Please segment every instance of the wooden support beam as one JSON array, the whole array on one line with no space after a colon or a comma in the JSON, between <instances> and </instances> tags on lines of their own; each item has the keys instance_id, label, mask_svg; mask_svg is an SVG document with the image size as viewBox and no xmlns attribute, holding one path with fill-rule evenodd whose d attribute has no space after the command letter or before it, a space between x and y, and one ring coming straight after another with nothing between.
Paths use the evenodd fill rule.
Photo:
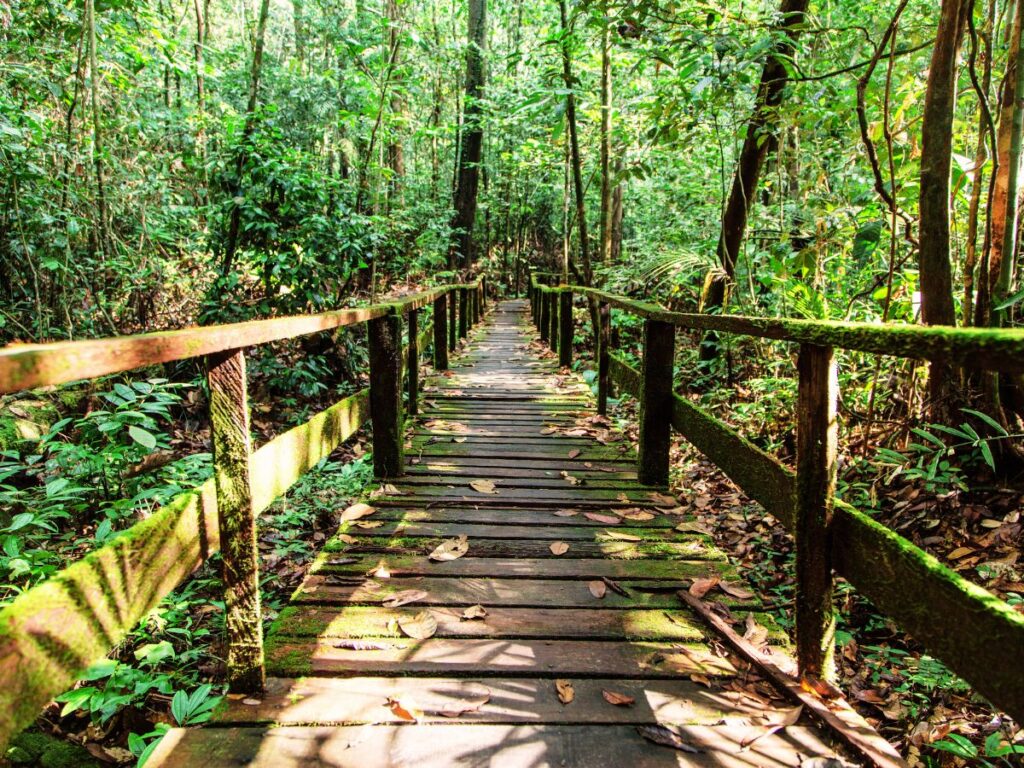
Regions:
<instances>
[{"instance_id":1,"label":"wooden support beam","mask_svg":"<svg viewBox=\"0 0 1024 768\"><path fill-rule=\"evenodd\" d=\"M419 332L418 318L419 310L411 310L408 314L408 339L407 362L407 413L411 416L415 416L418 411L419 367L419 359L420 353L418 336Z\"/></svg>"},{"instance_id":2,"label":"wooden support beam","mask_svg":"<svg viewBox=\"0 0 1024 768\"><path fill-rule=\"evenodd\" d=\"M559 295L560 306L559 311L559 366L570 366L572 362L573 320L572 306L573 298L572 292L564 289Z\"/></svg>"},{"instance_id":3,"label":"wooden support beam","mask_svg":"<svg viewBox=\"0 0 1024 768\"><path fill-rule=\"evenodd\" d=\"M548 291L538 290L539 310L539 331L541 340L547 342L549 337L550 323L550 310L551 306L549 301L550 295Z\"/></svg>"},{"instance_id":4,"label":"wooden support beam","mask_svg":"<svg viewBox=\"0 0 1024 768\"><path fill-rule=\"evenodd\" d=\"M434 368L437 372L448 370L448 297L445 293L434 300L433 315L433 338Z\"/></svg>"},{"instance_id":5,"label":"wooden support beam","mask_svg":"<svg viewBox=\"0 0 1024 768\"><path fill-rule=\"evenodd\" d=\"M609 371L610 360L609 356L611 335L610 330L610 305L606 302L600 302L598 311L599 319L599 338L595 340L596 344L598 375L598 414L607 415L607 403L609 395L610 376Z\"/></svg>"},{"instance_id":6,"label":"wooden support beam","mask_svg":"<svg viewBox=\"0 0 1024 768\"><path fill-rule=\"evenodd\" d=\"M549 321L548 336L549 346L552 352L558 352L559 322L559 295L557 291L550 291L547 296L549 307Z\"/></svg>"},{"instance_id":7,"label":"wooden support beam","mask_svg":"<svg viewBox=\"0 0 1024 768\"><path fill-rule=\"evenodd\" d=\"M458 334L460 339L465 339L468 334L469 326L468 303L468 290L464 287L459 287L459 309Z\"/></svg>"},{"instance_id":8,"label":"wooden support beam","mask_svg":"<svg viewBox=\"0 0 1024 768\"><path fill-rule=\"evenodd\" d=\"M449 335L448 340L448 346L449 352L455 351L457 344L457 334L458 330L457 313L457 305L458 303L456 291L454 289L447 294L446 298L448 305L448 331Z\"/></svg>"},{"instance_id":9,"label":"wooden support beam","mask_svg":"<svg viewBox=\"0 0 1024 768\"><path fill-rule=\"evenodd\" d=\"M667 486L669 477L669 454L673 384L674 346L675 327L667 323L649 319L645 321L639 423L638 479L642 483L658 486Z\"/></svg>"},{"instance_id":10,"label":"wooden support beam","mask_svg":"<svg viewBox=\"0 0 1024 768\"><path fill-rule=\"evenodd\" d=\"M796 608L797 657L800 675L829 680L835 679L834 643L835 621L830 533L836 479L838 382L833 348L802 344L798 355L797 452L796 508L795 524L797 589Z\"/></svg>"},{"instance_id":11,"label":"wooden support beam","mask_svg":"<svg viewBox=\"0 0 1024 768\"><path fill-rule=\"evenodd\" d=\"M227 674L230 690L235 693L260 694L265 682L262 622L260 603L256 519L251 486L251 445L244 351L236 349L207 356L210 399L209 406L222 559L222 570L227 638Z\"/></svg>"},{"instance_id":12,"label":"wooden support beam","mask_svg":"<svg viewBox=\"0 0 1024 768\"><path fill-rule=\"evenodd\" d=\"M403 447L402 370L401 315L394 314L368 322L371 417L373 432L372 446L375 475L380 478L394 478L403 474Z\"/></svg>"}]
</instances>

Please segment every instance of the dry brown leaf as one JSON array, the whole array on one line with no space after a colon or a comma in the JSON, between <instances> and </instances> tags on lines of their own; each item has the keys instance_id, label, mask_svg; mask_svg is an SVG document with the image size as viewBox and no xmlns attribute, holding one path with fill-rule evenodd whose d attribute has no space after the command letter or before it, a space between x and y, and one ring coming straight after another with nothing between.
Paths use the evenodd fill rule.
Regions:
<instances>
[{"instance_id":1,"label":"dry brown leaf","mask_svg":"<svg viewBox=\"0 0 1024 768\"><path fill-rule=\"evenodd\" d=\"M387 608L396 608L410 603L419 602L428 597L428 593L423 590L404 590L393 594L383 600L382 605Z\"/></svg>"},{"instance_id":2,"label":"dry brown leaf","mask_svg":"<svg viewBox=\"0 0 1024 768\"><path fill-rule=\"evenodd\" d=\"M570 510L565 509L561 510L558 510L554 512L555 515L561 517L570 517L575 516L579 514L577 510Z\"/></svg>"},{"instance_id":3,"label":"dry brown leaf","mask_svg":"<svg viewBox=\"0 0 1024 768\"><path fill-rule=\"evenodd\" d=\"M703 675L695 674L690 675L690 680L697 683L709 688L711 687L711 683L708 677Z\"/></svg>"},{"instance_id":4,"label":"dry brown leaf","mask_svg":"<svg viewBox=\"0 0 1024 768\"><path fill-rule=\"evenodd\" d=\"M647 495L655 504L667 506L674 506L677 504L677 500L674 496L662 493L652 492Z\"/></svg>"},{"instance_id":5,"label":"dry brown leaf","mask_svg":"<svg viewBox=\"0 0 1024 768\"><path fill-rule=\"evenodd\" d=\"M347 544L352 544L356 542L356 538L352 536L347 534L342 534L340 533L335 537L339 540Z\"/></svg>"},{"instance_id":6,"label":"dry brown leaf","mask_svg":"<svg viewBox=\"0 0 1024 768\"><path fill-rule=\"evenodd\" d=\"M690 594L699 599L701 599L713 588L720 582L720 577L716 576L695 579L693 583L688 590Z\"/></svg>"},{"instance_id":7,"label":"dry brown leaf","mask_svg":"<svg viewBox=\"0 0 1024 768\"><path fill-rule=\"evenodd\" d=\"M437 632L437 621L429 610L424 610L411 617L407 616L403 616L398 619L398 625L404 634L414 639L423 640L430 638Z\"/></svg>"},{"instance_id":8,"label":"dry brown leaf","mask_svg":"<svg viewBox=\"0 0 1024 768\"><path fill-rule=\"evenodd\" d=\"M464 699L438 711L438 715L449 718L456 718L468 713L475 712L491 700L491 690L481 683L471 682L466 684L468 688Z\"/></svg>"},{"instance_id":9,"label":"dry brown leaf","mask_svg":"<svg viewBox=\"0 0 1024 768\"><path fill-rule=\"evenodd\" d=\"M720 581L717 586L723 591L731 596L741 600L748 600L755 597L755 593L752 591L743 587L738 584L725 581Z\"/></svg>"},{"instance_id":10,"label":"dry brown leaf","mask_svg":"<svg viewBox=\"0 0 1024 768\"><path fill-rule=\"evenodd\" d=\"M673 730L661 725L646 725L635 727L638 733L647 740L660 745L669 747L687 753L699 753L701 750L684 741L680 735Z\"/></svg>"},{"instance_id":11,"label":"dry brown leaf","mask_svg":"<svg viewBox=\"0 0 1024 768\"><path fill-rule=\"evenodd\" d=\"M713 533L709 528L697 522L691 521L687 521L681 523L675 527L674 531L685 533L699 533L707 535L712 535Z\"/></svg>"},{"instance_id":12,"label":"dry brown leaf","mask_svg":"<svg viewBox=\"0 0 1024 768\"><path fill-rule=\"evenodd\" d=\"M540 432L541 435L550 435L556 433L558 428L549 426L541 429Z\"/></svg>"},{"instance_id":13,"label":"dry brown leaf","mask_svg":"<svg viewBox=\"0 0 1024 768\"><path fill-rule=\"evenodd\" d=\"M567 455L569 459L574 459L580 455L581 451L578 449L571 449Z\"/></svg>"},{"instance_id":14,"label":"dry brown leaf","mask_svg":"<svg viewBox=\"0 0 1024 768\"><path fill-rule=\"evenodd\" d=\"M618 692L606 690L602 690L602 697L609 703L616 706L632 706L635 702L635 698Z\"/></svg>"},{"instance_id":15,"label":"dry brown leaf","mask_svg":"<svg viewBox=\"0 0 1024 768\"><path fill-rule=\"evenodd\" d=\"M624 597L629 597L629 592L614 580L607 577L601 577L601 581L610 589L614 592Z\"/></svg>"},{"instance_id":16,"label":"dry brown leaf","mask_svg":"<svg viewBox=\"0 0 1024 768\"><path fill-rule=\"evenodd\" d=\"M249 706L258 706L262 704L262 700L257 698L242 698L242 704Z\"/></svg>"},{"instance_id":17,"label":"dry brown leaf","mask_svg":"<svg viewBox=\"0 0 1024 768\"><path fill-rule=\"evenodd\" d=\"M377 509L372 506L361 502L350 506L341 514L341 522L347 522L352 521L374 514Z\"/></svg>"},{"instance_id":18,"label":"dry brown leaf","mask_svg":"<svg viewBox=\"0 0 1024 768\"><path fill-rule=\"evenodd\" d=\"M631 503L629 498L628 495L621 491L617 496L617 500L625 504Z\"/></svg>"},{"instance_id":19,"label":"dry brown leaf","mask_svg":"<svg viewBox=\"0 0 1024 768\"><path fill-rule=\"evenodd\" d=\"M583 516L593 521L608 525L616 525L621 523L621 519L616 516L590 512L585 512Z\"/></svg>"},{"instance_id":20,"label":"dry brown leaf","mask_svg":"<svg viewBox=\"0 0 1024 768\"><path fill-rule=\"evenodd\" d=\"M466 437L454 437L453 439L452 437L452 442L461 444L466 442L468 438Z\"/></svg>"},{"instance_id":21,"label":"dry brown leaf","mask_svg":"<svg viewBox=\"0 0 1024 768\"><path fill-rule=\"evenodd\" d=\"M568 551L570 547L568 543L561 541L557 541L548 546L553 555L559 556L564 554Z\"/></svg>"},{"instance_id":22,"label":"dry brown leaf","mask_svg":"<svg viewBox=\"0 0 1024 768\"><path fill-rule=\"evenodd\" d=\"M556 679L555 684L557 694L560 701L563 705L567 705L574 700L575 694L573 686L570 681L562 679Z\"/></svg>"},{"instance_id":23,"label":"dry brown leaf","mask_svg":"<svg viewBox=\"0 0 1024 768\"><path fill-rule=\"evenodd\" d=\"M605 595L607 591L607 585L602 581L590 581L588 584L588 589L593 596L598 599L602 599Z\"/></svg>"},{"instance_id":24,"label":"dry brown leaf","mask_svg":"<svg viewBox=\"0 0 1024 768\"><path fill-rule=\"evenodd\" d=\"M483 479L478 480L474 480L470 482L470 486L475 490L481 493L490 494L497 494L498 492L493 481Z\"/></svg>"},{"instance_id":25,"label":"dry brown leaf","mask_svg":"<svg viewBox=\"0 0 1024 768\"><path fill-rule=\"evenodd\" d=\"M561 475L570 485L577 486L582 485L583 481L576 477L570 474L566 471L562 471Z\"/></svg>"},{"instance_id":26,"label":"dry brown leaf","mask_svg":"<svg viewBox=\"0 0 1024 768\"><path fill-rule=\"evenodd\" d=\"M752 644L756 646L762 646L767 644L768 636L768 629L758 623L752 613L748 613L745 622L745 631L743 637Z\"/></svg>"},{"instance_id":27,"label":"dry brown leaf","mask_svg":"<svg viewBox=\"0 0 1024 768\"><path fill-rule=\"evenodd\" d=\"M461 536L446 540L432 551L429 556L430 560L441 562L454 560L460 558L468 552L468 538L466 534L459 535Z\"/></svg>"},{"instance_id":28,"label":"dry brown leaf","mask_svg":"<svg viewBox=\"0 0 1024 768\"><path fill-rule=\"evenodd\" d=\"M381 521L361 520L354 523L355 526L362 529L373 529L381 527L385 524Z\"/></svg>"},{"instance_id":29,"label":"dry brown leaf","mask_svg":"<svg viewBox=\"0 0 1024 768\"><path fill-rule=\"evenodd\" d=\"M764 724L764 730L753 737L745 739L740 742L741 749L738 751L742 752L748 749L757 741L762 738L769 736L782 729L795 724L800 718L804 705L800 705L778 716L772 721Z\"/></svg>"},{"instance_id":30,"label":"dry brown leaf","mask_svg":"<svg viewBox=\"0 0 1024 768\"><path fill-rule=\"evenodd\" d=\"M464 610L461 616L461 620L483 620L487 615L487 610L481 605L477 604Z\"/></svg>"},{"instance_id":31,"label":"dry brown leaf","mask_svg":"<svg viewBox=\"0 0 1024 768\"><path fill-rule=\"evenodd\" d=\"M399 699L395 699L388 697L386 704L394 715L403 720L415 723L422 714L411 701L403 701Z\"/></svg>"},{"instance_id":32,"label":"dry brown leaf","mask_svg":"<svg viewBox=\"0 0 1024 768\"><path fill-rule=\"evenodd\" d=\"M614 531L603 531L604 535L616 540L632 542L638 542L642 541L642 537L631 534Z\"/></svg>"},{"instance_id":33,"label":"dry brown leaf","mask_svg":"<svg viewBox=\"0 0 1024 768\"><path fill-rule=\"evenodd\" d=\"M634 521L648 521L654 519L655 515L649 512L638 510L632 510L621 514L625 518Z\"/></svg>"}]
</instances>

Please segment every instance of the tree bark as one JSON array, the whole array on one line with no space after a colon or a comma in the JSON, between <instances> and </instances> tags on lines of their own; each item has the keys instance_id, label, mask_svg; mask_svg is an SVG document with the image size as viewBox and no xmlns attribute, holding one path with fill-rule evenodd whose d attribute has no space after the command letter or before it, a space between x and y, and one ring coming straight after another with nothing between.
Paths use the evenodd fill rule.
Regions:
<instances>
[{"instance_id":1,"label":"tree bark","mask_svg":"<svg viewBox=\"0 0 1024 768\"><path fill-rule=\"evenodd\" d=\"M1006 163L1005 208L1001 254L996 269L990 264L990 278L992 282L992 300L995 307L1008 298L1013 282L1016 261L1018 218L1020 189L1019 176L1021 156L1022 134L1024 130L1024 77L1019 77L1024 65L1024 53L1021 49L1020 42L1021 29L1024 24L1024 3L1019 3L1015 20L1016 40L1013 65L1015 69L1014 86L1012 90L1007 90L1012 116L1009 128L1009 144ZM993 312L992 325L1006 324L1007 311Z\"/></svg>"},{"instance_id":2,"label":"tree bark","mask_svg":"<svg viewBox=\"0 0 1024 768\"><path fill-rule=\"evenodd\" d=\"M475 259L473 244L473 227L476 214L479 179L479 167L482 153L483 133L481 99L485 83L484 58L487 39L486 0L468 0L468 41L466 55L465 99L461 135L461 146L454 200L455 214L451 225L455 232L455 239L449 253L449 267L467 269Z\"/></svg>"},{"instance_id":3,"label":"tree bark","mask_svg":"<svg viewBox=\"0 0 1024 768\"><path fill-rule=\"evenodd\" d=\"M601 95L600 160L601 185L600 200L600 261L606 265L611 263L612 251L612 190L610 161L611 151L611 111L612 105L611 46L610 24L607 0L603 0L601 7L602 16L601 49L602 54L601 67Z\"/></svg>"},{"instance_id":4,"label":"tree bark","mask_svg":"<svg viewBox=\"0 0 1024 768\"><path fill-rule=\"evenodd\" d=\"M405 174L405 165L401 135L401 128L403 121L404 101L401 94L400 69L400 49L401 41L400 34L401 18L398 0L387 0L386 8L388 21L388 29L387 44L392 56L393 79L390 103L392 121L389 132L389 142L386 149L387 164L392 174L388 184L388 199L389 209L393 199L401 195L402 178Z\"/></svg>"},{"instance_id":5,"label":"tree bark","mask_svg":"<svg viewBox=\"0 0 1024 768\"><path fill-rule=\"evenodd\" d=\"M107 202L105 184L105 173L103 157L104 148L98 90L99 83L95 7L93 0L85 0L85 19L88 38L88 48L90 83L90 99L93 134L92 156L94 168L96 189L96 241L98 253L107 254L109 242Z\"/></svg>"},{"instance_id":6,"label":"tree bark","mask_svg":"<svg viewBox=\"0 0 1024 768\"><path fill-rule=\"evenodd\" d=\"M196 37L194 49L194 60L196 84L196 112L197 116L196 145L202 182L202 187L199 193L200 203L205 206L209 199L209 184L207 164L207 145L205 121L205 64L206 28L205 19L208 12L208 0L193 0L196 23Z\"/></svg>"}]
</instances>

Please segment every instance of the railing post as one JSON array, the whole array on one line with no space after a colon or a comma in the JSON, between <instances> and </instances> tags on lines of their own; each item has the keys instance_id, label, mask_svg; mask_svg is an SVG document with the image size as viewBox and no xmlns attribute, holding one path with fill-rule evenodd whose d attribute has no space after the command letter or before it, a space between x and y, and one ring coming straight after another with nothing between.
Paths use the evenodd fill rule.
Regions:
<instances>
[{"instance_id":1,"label":"railing post","mask_svg":"<svg viewBox=\"0 0 1024 768\"><path fill-rule=\"evenodd\" d=\"M230 691L237 693L258 694L262 692L265 680L262 624L258 573L259 557L257 542L255 509L252 502L250 469L251 445L244 350L236 349L208 356L209 405L222 560L222 570L227 638L227 672Z\"/></svg>"},{"instance_id":2,"label":"railing post","mask_svg":"<svg viewBox=\"0 0 1024 768\"><path fill-rule=\"evenodd\" d=\"M550 305L548 300L549 296L547 291L538 286L537 290L539 319L538 328L541 340L546 342L548 339L549 323Z\"/></svg>"},{"instance_id":3,"label":"railing post","mask_svg":"<svg viewBox=\"0 0 1024 768\"><path fill-rule=\"evenodd\" d=\"M827 680L835 679L834 643L835 619L833 599L833 581L829 532L833 509L836 478L838 429L837 420L838 380L833 348L802 343L798 358L796 522L795 526L797 590L796 599L796 635L798 668L801 675Z\"/></svg>"},{"instance_id":4,"label":"railing post","mask_svg":"<svg viewBox=\"0 0 1024 768\"><path fill-rule=\"evenodd\" d=\"M648 318L645 322L639 425L638 480L645 485L667 486L669 477L669 455L673 385L674 345L675 329L673 325Z\"/></svg>"},{"instance_id":5,"label":"railing post","mask_svg":"<svg viewBox=\"0 0 1024 768\"><path fill-rule=\"evenodd\" d=\"M408 314L408 347L407 370L407 413L411 416L416 416L418 409L419 367L418 320L419 310L411 309Z\"/></svg>"},{"instance_id":6,"label":"railing post","mask_svg":"<svg viewBox=\"0 0 1024 768\"><path fill-rule=\"evenodd\" d=\"M549 319L550 325L548 334L549 346L552 352L558 352L559 328L559 290L553 289L549 294L550 312Z\"/></svg>"},{"instance_id":7,"label":"railing post","mask_svg":"<svg viewBox=\"0 0 1024 768\"><path fill-rule=\"evenodd\" d=\"M433 335L434 369L438 371L444 371L448 369L448 355L447 294L443 293L433 301Z\"/></svg>"},{"instance_id":8,"label":"railing post","mask_svg":"<svg viewBox=\"0 0 1024 768\"><path fill-rule=\"evenodd\" d=\"M403 474L403 434L401 334L402 321L400 314L390 314L368 321L370 377L370 404L373 435L372 444L375 475L380 478L393 478Z\"/></svg>"},{"instance_id":9,"label":"railing post","mask_svg":"<svg viewBox=\"0 0 1024 768\"><path fill-rule=\"evenodd\" d=\"M559 319L559 366L570 366L572 362L573 318L573 293L567 289L563 289L559 296L560 300Z\"/></svg>"},{"instance_id":10,"label":"railing post","mask_svg":"<svg viewBox=\"0 0 1024 768\"><path fill-rule=\"evenodd\" d=\"M469 327L468 304L468 290L464 287L459 287L459 312L458 331L460 340L467 337Z\"/></svg>"},{"instance_id":11,"label":"railing post","mask_svg":"<svg viewBox=\"0 0 1024 768\"><path fill-rule=\"evenodd\" d=\"M456 289L451 289L446 296L448 307L449 316L448 329L449 334L448 341L448 348L450 352L455 350L457 345L457 302Z\"/></svg>"},{"instance_id":12,"label":"railing post","mask_svg":"<svg viewBox=\"0 0 1024 768\"><path fill-rule=\"evenodd\" d=\"M598 311L599 317L599 337L597 341L598 371L598 414L607 415L607 403L609 395L610 371L610 360L609 356L611 336L610 331L610 305L605 302L600 302Z\"/></svg>"}]
</instances>

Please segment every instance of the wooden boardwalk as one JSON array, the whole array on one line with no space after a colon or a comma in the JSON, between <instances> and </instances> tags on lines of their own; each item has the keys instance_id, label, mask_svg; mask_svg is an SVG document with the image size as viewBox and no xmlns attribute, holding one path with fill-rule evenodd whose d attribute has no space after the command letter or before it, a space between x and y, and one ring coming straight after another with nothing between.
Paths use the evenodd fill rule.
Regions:
<instances>
[{"instance_id":1,"label":"wooden boardwalk","mask_svg":"<svg viewBox=\"0 0 1024 768\"><path fill-rule=\"evenodd\" d=\"M676 528L688 520L669 497L636 481L634 453L594 411L589 390L576 375L564 374L536 345L525 302L505 301L478 327L449 373L428 378L406 456L407 474L372 501L375 513L343 524L272 629L267 645L268 690L263 699L232 700L208 728L171 731L151 760L149 766L524 766L763 766L840 765L811 759L835 757L828 736L805 719L770 732L795 712L792 706L721 645L675 595L700 577L738 578L705 535ZM742 589L710 595L740 621L747 616L771 625ZM457 559L437 561L428 556L447 540L469 549ZM693 751L655 744L642 731L664 738L666 725Z\"/></svg>"}]
</instances>

